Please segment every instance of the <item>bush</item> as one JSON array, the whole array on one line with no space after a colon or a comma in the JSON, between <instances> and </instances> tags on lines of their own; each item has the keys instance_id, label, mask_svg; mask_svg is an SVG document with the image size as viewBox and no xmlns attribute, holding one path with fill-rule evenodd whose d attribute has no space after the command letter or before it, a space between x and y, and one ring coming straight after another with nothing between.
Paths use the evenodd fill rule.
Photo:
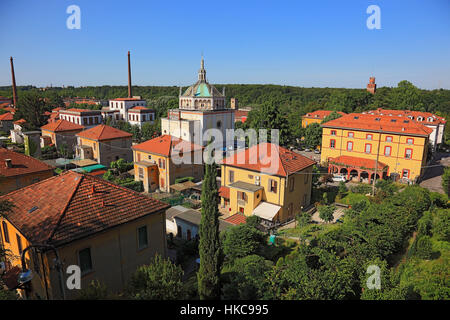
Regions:
<instances>
[{"instance_id":1,"label":"bush","mask_svg":"<svg viewBox=\"0 0 450 320\"><path fill-rule=\"evenodd\" d=\"M349 189L354 193L364 194L364 195L372 192L372 186L367 184L359 184L356 186L354 186Z\"/></svg>"},{"instance_id":2,"label":"bush","mask_svg":"<svg viewBox=\"0 0 450 320\"><path fill-rule=\"evenodd\" d=\"M175 184L182 183L188 181L193 181L194 179L194 177L183 177L175 179Z\"/></svg>"},{"instance_id":3,"label":"bush","mask_svg":"<svg viewBox=\"0 0 450 320\"><path fill-rule=\"evenodd\" d=\"M424 212L423 216L418 220L418 231L419 235L430 236L431 234L432 220L432 216L431 212L427 211L428 212Z\"/></svg>"},{"instance_id":4,"label":"bush","mask_svg":"<svg viewBox=\"0 0 450 320\"><path fill-rule=\"evenodd\" d=\"M97 280L96 280L91 281L91 282L87 288L80 290L78 298L78 300L102 300L107 299L108 293L107 295L107 290L106 286L102 284Z\"/></svg>"},{"instance_id":5,"label":"bush","mask_svg":"<svg viewBox=\"0 0 450 320\"><path fill-rule=\"evenodd\" d=\"M142 181L130 181L132 182L120 183L118 184L120 185L127 188L134 190L138 192L143 192L144 190L143 184Z\"/></svg>"},{"instance_id":6,"label":"bush","mask_svg":"<svg viewBox=\"0 0 450 320\"><path fill-rule=\"evenodd\" d=\"M450 241L450 209L438 209L440 210L436 210L435 215L433 219L433 223L432 232L433 236L437 237L438 240L446 241Z\"/></svg>"},{"instance_id":7,"label":"bush","mask_svg":"<svg viewBox=\"0 0 450 320\"><path fill-rule=\"evenodd\" d=\"M332 206L320 206L318 207L319 213L319 217L326 222L329 222L333 220L334 218L334 216L333 215L336 208L334 205L330 205Z\"/></svg>"},{"instance_id":8,"label":"bush","mask_svg":"<svg viewBox=\"0 0 450 320\"><path fill-rule=\"evenodd\" d=\"M430 259L432 254L432 243L429 236L420 236L418 240L417 239L416 250L416 256L423 259Z\"/></svg>"},{"instance_id":9,"label":"bush","mask_svg":"<svg viewBox=\"0 0 450 320\"><path fill-rule=\"evenodd\" d=\"M449 196L450 196L450 187L449 189L450 181L450 167L448 167L444 169L444 172L442 176L442 186L444 190L445 193Z\"/></svg>"}]
</instances>

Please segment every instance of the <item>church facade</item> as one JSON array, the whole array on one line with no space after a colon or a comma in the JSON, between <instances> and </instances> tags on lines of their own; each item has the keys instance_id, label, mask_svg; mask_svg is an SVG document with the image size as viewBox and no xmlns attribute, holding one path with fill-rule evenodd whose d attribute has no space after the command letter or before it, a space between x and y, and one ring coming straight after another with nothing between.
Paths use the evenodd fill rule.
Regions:
<instances>
[{"instance_id":1,"label":"church facade","mask_svg":"<svg viewBox=\"0 0 450 320\"><path fill-rule=\"evenodd\" d=\"M234 129L234 110L227 108L226 104L225 89L221 93L212 85L207 82L203 57L201 63L201 67L198 73L198 81L182 93L182 88L180 88L179 103L179 108L169 110L167 118L161 118L161 131L163 135L169 135L204 146L208 143L208 139L205 134L208 129L218 129L222 134L223 139L226 139L226 129Z\"/></svg>"}]
</instances>

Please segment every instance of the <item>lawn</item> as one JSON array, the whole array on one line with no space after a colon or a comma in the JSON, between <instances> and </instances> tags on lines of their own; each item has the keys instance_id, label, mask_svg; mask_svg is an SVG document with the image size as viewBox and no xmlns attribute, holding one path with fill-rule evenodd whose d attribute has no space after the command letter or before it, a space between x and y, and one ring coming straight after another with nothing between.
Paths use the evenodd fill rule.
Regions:
<instances>
[{"instance_id":1,"label":"lawn","mask_svg":"<svg viewBox=\"0 0 450 320\"><path fill-rule=\"evenodd\" d=\"M339 203L347 205L351 205L350 206L361 201L369 201L368 197L363 194L358 193L354 193L350 191L345 194L341 196L336 197L336 202Z\"/></svg>"}]
</instances>

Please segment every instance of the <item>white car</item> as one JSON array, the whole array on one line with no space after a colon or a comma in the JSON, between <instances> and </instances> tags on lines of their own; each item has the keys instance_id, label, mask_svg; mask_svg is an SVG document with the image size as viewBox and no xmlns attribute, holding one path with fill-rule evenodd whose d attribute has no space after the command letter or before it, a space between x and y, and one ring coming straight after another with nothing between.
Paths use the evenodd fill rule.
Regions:
<instances>
[{"instance_id":1,"label":"white car","mask_svg":"<svg viewBox=\"0 0 450 320\"><path fill-rule=\"evenodd\" d=\"M335 182L345 182L348 180L344 177L346 176L338 175L334 175L332 179L334 183Z\"/></svg>"}]
</instances>

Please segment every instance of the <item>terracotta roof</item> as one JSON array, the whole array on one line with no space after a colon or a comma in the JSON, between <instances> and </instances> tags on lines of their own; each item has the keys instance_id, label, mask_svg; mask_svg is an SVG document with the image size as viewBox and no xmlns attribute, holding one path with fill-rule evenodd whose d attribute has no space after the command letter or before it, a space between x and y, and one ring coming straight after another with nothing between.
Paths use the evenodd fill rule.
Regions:
<instances>
[{"instance_id":1,"label":"terracotta roof","mask_svg":"<svg viewBox=\"0 0 450 320\"><path fill-rule=\"evenodd\" d=\"M99 125L89 129L85 130L77 134L77 136L90 139L102 141L100 140L108 140L122 138L127 138L132 137L132 134L112 127L105 125Z\"/></svg>"},{"instance_id":2,"label":"terracotta roof","mask_svg":"<svg viewBox=\"0 0 450 320\"><path fill-rule=\"evenodd\" d=\"M363 113L375 114L379 115L392 116L412 117L412 120L419 122L417 123L432 124L436 125L441 123L446 124L446 119L442 117L436 115L429 112L416 111L406 110L397 110L378 108L379 109L368 111ZM418 120L417 117L422 117L422 120ZM432 121L428 121L429 118L432 118Z\"/></svg>"},{"instance_id":3,"label":"terracotta roof","mask_svg":"<svg viewBox=\"0 0 450 320\"><path fill-rule=\"evenodd\" d=\"M78 130L82 130L86 127L67 121L68 120L57 120L57 121L49 123L41 127L41 130L46 130L54 132L60 132Z\"/></svg>"},{"instance_id":4,"label":"terracotta roof","mask_svg":"<svg viewBox=\"0 0 450 320\"><path fill-rule=\"evenodd\" d=\"M145 99L133 98L118 98L114 99L109 99L112 101L145 101Z\"/></svg>"},{"instance_id":5,"label":"terracotta roof","mask_svg":"<svg viewBox=\"0 0 450 320\"><path fill-rule=\"evenodd\" d=\"M203 147L187 141L168 135L163 135L150 140L149 140L137 145L133 146L132 149L160 155L168 156L172 154L172 151L192 152L197 150L201 150Z\"/></svg>"},{"instance_id":6,"label":"terracotta roof","mask_svg":"<svg viewBox=\"0 0 450 320\"><path fill-rule=\"evenodd\" d=\"M1 114L0 117L0 121L12 121L13 119L13 114L9 112L7 113Z\"/></svg>"},{"instance_id":7,"label":"terracotta roof","mask_svg":"<svg viewBox=\"0 0 450 320\"><path fill-rule=\"evenodd\" d=\"M243 215L239 213L236 213L225 219L223 220L225 221L232 224L236 225L245 224L246 222L246 217Z\"/></svg>"},{"instance_id":8,"label":"terracotta roof","mask_svg":"<svg viewBox=\"0 0 450 320\"><path fill-rule=\"evenodd\" d=\"M103 179L71 171L62 174L31 185L0 197L0 200L8 200L14 204L12 211L7 214L6 218L32 243L50 243L56 246L71 242L148 215L169 208L169 205L127 188L116 185Z\"/></svg>"},{"instance_id":9,"label":"terracotta roof","mask_svg":"<svg viewBox=\"0 0 450 320\"><path fill-rule=\"evenodd\" d=\"M335 111L325 110L319 110L309 113L308 113L303 117L312 118L323 119ZM346 115L346 113L342 112L336 112L339 114L343 116L344 115Z\"/></svg>"},{"instance_id":10,"label":"terracotta roof","mask_svg":"<svg viewBox=\"0 0 450 320\"><path fill-rule=\"evenodd\" d=\"M286 176L295 172L300 171L315 164L316 162L308 158L279 146L271 143L261 143L245 150L238 152L222 161L222 164L235 166L236 167L269 174L282 176Z\"/></svg>"},{"instance_id":11,"label":"terracotta roof","mask_svg":"<svg viewBox=\"0 0 450 320\"><path fill-rule=\"evenodd\" d=\"M220 197L222 197L228 199L230 198L230 191L229 187L223 186L221 186L218 191Z\"/></svg>"},{"instance_id":12,"label":"terracotta roof","mask_svg":"<svg viewBox=\"0 0 450 320\"><path fill-rule=\"evenodd\" d=\"M137 106L132 108L131 108L127 111L130 112L138 112L142 110L150 112L155 112L155 111L146 107L142 106Z\"/></svg>"},{"instance_id":13,"label":"terracotta roof","mask_svg":"<svg viewBox=\"0 0 450 320\"><path fill-rule=\"evenodd\" d=\"M321 125L324 127L353 129L356 130L366 130L380 132L388 132L412 135L428 136L433 130L421 124L411 120L400 117L398 119L391 116L366 114L352 113L326 123Z\"/></svg>"},{"instance_id":14,"label":"terracotta roof","mask_svg":"<svg viewBox=\"0 0 450 320\"><path fill-rule=\"evenodd\" d=\"M376 160L342 155L335 158L330 158L329 161L330 162L334 164L347 166L352 167L354 167L370 169L374 170L376 166ZM378 167L377 165L378 170L382 170L383 168L387 167L387 165L379 161L378 162Z\"/></svg>"},{"instance_id":15,"label":"terracotta roof","mask_svg":"<svg viewBox=\"0 0 450 320\"><path fill-rule=\"evenodd\" d=\"M0 176L10 177L32 173L53 170L53 168L45 163L36 159L32 157L3 148L0 148ZM11 159L12 167L10 168L6 167L5 160L7 159Z\"/></svg>"},{"instance_id":16,"label":"terracotta roof","mask_svg":"<svg viewBox=\"0 0 450 320\"><path fill-rule=\"evenodd\" d=\"M66 110L67 109L60 107L58 107L53 109L52 108L52 112L57 112Z\"/></svg>"},{"instance_id":17,"label":"terracotta roof","mask_svg":"<svg viewBox=\"0 0 450 320\"><path fill-rule=\"evenodd\" d=\"M24 119L19 119L19 120L12 122L15 124L22 125L20 124L26 123L26 120Z\"/></svg>"},{"instance_id":18,"label":"terracotta roof","mask_svg":"<svg viewBox=\"0 0 450 320\"><path fill-rule=\"evenodd\" d=\"M78 113L84 112L88 112L95 111L97 110L84 109L72 108L70 109L66 109L58 111L61 113L70 112L80 112Z\"/></svg>"}]
</instances>

